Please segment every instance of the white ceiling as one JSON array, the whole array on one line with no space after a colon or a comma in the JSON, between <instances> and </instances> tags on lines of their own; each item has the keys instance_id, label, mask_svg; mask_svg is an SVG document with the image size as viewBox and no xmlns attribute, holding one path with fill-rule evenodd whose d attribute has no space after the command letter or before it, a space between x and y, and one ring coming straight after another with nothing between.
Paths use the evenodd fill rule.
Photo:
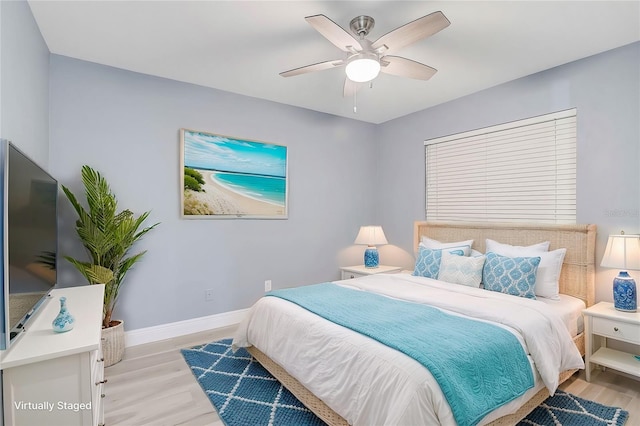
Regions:
<instances>
[{"instance_id":1,"label":"white ceiling","mask_svg":"<svg viewBox=\"0 0 640 426\"><path fill-rule=\"evenodd\" d=\"M53 53L133 71L200 85L374 123L379 123L546 69L640 40L640 1L293 1L29 1L31 8L48 48ZM374 40L395 28L437 10L442 11L451 22L450 26L433 36L400 50L397 54L437 68L439 72L427 82L381 74L373 83L373 87L361 90L357 97L357 113L353 112L354 98L342 98L344 69L340 68L287 78L279 77L279 72L322 61L343 58L343 53L306 23L304 16L324 14L347 30L352 18L364 14L374 17L376 23L368 38Z\"/></svg>"}]
</instances>

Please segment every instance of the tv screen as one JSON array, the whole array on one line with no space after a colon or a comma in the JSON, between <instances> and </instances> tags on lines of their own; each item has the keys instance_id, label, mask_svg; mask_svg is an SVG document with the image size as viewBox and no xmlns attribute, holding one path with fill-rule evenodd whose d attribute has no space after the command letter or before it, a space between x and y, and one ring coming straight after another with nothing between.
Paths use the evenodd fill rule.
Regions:
<instances>
[{"instance_id":1,"label":"tv screen","mask_svg":"<svg viewBox=\"0 0 640 426\"><path fill-rule=\"evenodd\" d=\"M57 235L57 203L58 185L57 181L9 142L6 152L6 183L5 212L6 216L5 241L5 281L8 281L8 302L5 306L9 313L4 315L8 320L9 342L18 335L36 309L56 283Z\"/></svg>"}]
</instances>

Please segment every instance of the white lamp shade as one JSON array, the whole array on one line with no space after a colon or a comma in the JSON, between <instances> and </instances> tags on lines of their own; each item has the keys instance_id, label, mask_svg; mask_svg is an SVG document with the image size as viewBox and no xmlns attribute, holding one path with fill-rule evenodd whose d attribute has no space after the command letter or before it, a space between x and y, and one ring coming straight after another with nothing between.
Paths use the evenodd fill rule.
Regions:
<instances>
[{"instance_id":1,"label":"white lamp shade","mask_svg":"<svg viewBox=\"0 0 640 426\"><path fill-rule=\"evenodd\" d=\"M370 81L377 77L381 67L379 62L376 57L368 56L364 54L360 54L348 63L345 70L347 77L352 81L361 83Z\"/></svg>"},{"instance_id":2,"label":"white lamp shade","mask_svg":"<svg viewBox=\"0 0 640 426\"><path fill-rule=\"evenodd\" d=\"M640 235L610 235L607 244L600 266L608 268L613 268L623 270L640 270Z\"/></svg>"},{"instance_id":3,"label":"white lamp shade","mask_svg":"<svg viewBox=\"0 0 640 426\"><path fill-rule=\"evenodd\" d=\"M359 244L371 246L386 244L388 243L381 226L362 226L360 229L355 241L355 244Z\"/></svg>"}]
</instances>

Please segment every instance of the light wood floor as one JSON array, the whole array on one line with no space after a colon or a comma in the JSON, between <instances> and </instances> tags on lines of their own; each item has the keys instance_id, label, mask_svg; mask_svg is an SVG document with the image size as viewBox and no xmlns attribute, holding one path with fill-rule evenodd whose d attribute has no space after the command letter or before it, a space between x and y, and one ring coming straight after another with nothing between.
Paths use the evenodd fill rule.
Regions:
<instances>
[{"instance_id":1,"label":"light wood floor","mask_svg":"<svg viewBox=\"0 0 640 426\"><path fill-rule=\"evenodd\" d=\"M223 426L212 405L195 379L178 350L232 336L234 328L225 328L180 337L159 342L127 348L123 361L105 369L105 375L108 380L105 389L105 421L108 426L131 425L141 426L146 425L184 425L195 426L202 425ZM562 385L562 389L575 395L607 405L622 407L631 414L625 426L640 425L640 382L608 370L604 372L597 370L592 373L592 380L589 384L584 379L584 372L575 375Z\"/></svg>"}]
</instances>

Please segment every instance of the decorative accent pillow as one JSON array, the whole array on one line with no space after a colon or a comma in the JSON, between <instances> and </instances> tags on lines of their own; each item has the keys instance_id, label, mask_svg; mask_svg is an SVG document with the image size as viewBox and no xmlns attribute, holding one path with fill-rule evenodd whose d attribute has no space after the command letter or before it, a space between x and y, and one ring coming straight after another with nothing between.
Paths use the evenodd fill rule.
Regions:
<instances>
[{"instance_id":1,"label":"decorative accent pillow","mask_svg":"<svg viewBox=\"0 0 640 426\"><path fill-rule=\"evenodd\" d=\"M430 249L419 245L419 251L413 274L415 276L420 276L437 279L438 276L440 263L442 254L442 250Z\"/></svg>"},{"instance_id":2,"label":"decorative accent pillow","mask_svg":"<svg viewBox=\"0 0 640 426\"><path fill-rule=\"evenodd\" d=\"M483 278L484 288L491 291L495 291L517 296L536 299L535 292L536 273L540 262L540 257L517 257L513 258L503 256L490 252L486 255L486 259L483 270Z\"/></svg>"},{"instance_id":3,"label":"decorative accent pillow","mask_svg":"<svg viewBox=\"0 0 640 426\"><path fill-rule=\"evenodd\" d=\"M442 255L438 277L439 280L478 288L482 280L483 267L485 262L485 256L465 257L444 251Z\"/></svg>"},{"instance_id":4,"label":"decorative accent pillow","mask_svg":"<svg viewBox=\"0 0 640 426\"><path fill-rule=\"evenodd\" d=\"M469 240L457 242L448 243L444 243L437 240L432 239L423 236L421 239L421 243L424 247L432 249L441 249L455 247L468 246L470 249L474 240Z\"/></svg>"},{"instance_id":5,"label":"decorative accent pillow","mask_svg":"<svg viewBox=\"0 0 640 426\"><path fill-rule=\"evenodd\" d=\"M502 256L517 257L523 257L538 256L541 258L536 277L535 290L536 296L550 298L548 299L559 300L559 280L563 262L566 252L565 248L554 250L549 252L545 251L540 251L537 249L546 243L548 248L548 242L542 243L532 246L527 247L513 246L492 242L493 252ZM489 240L487 240L487 247L490 246Z\"/></svg>"},{"instance_id":6,"label":"decorative accent pillow","mask_svg":"<svg viewBox=\"0 0 640 426\"><path fill-rule=\"evenodd\" d=\"M443 249L429 249L420 244L418 256L415 264L415 268L413 274L415 276L421 276L429 278L437 279L439 272ZM465 252L468 254L470 250L469 246L464 247L452 247L451 250L447 249L448 253L454 256L463 256Z\"/></svg>"},{"instance_id":7,"label":"decorative accent pillow","mask_svg":"<svg viewBox=\"0 0 640 426\"><path fill-rule=\"evenodd\" d=\"M423 244L424 243L419 243L419 248L426 248L432 250L442 250L446 249L449 253L456 254L464 256L469 256L471 252L471 249L469 245L452 246L442 247L428 247ZM459 252L463 252L461 253L453 253L454 251Z\"/></svg>"},{"instance_id":8,"label":"decorative accent pillow","mask_svg":"<svg viewBox=\"0 0 640 426\"><path fill-rule=\"evenodd\" d=\"M486 239L485 242L486 253L493 252L498 254L507 253L511 252L511 250L529 250L539 252L547 252L550 245L550 241L546 241L528 246L516 246L508 244L498 242L490 239ZM506 256L510 256L510 254L503 254Z\"/></svg>"}]
</instances>

